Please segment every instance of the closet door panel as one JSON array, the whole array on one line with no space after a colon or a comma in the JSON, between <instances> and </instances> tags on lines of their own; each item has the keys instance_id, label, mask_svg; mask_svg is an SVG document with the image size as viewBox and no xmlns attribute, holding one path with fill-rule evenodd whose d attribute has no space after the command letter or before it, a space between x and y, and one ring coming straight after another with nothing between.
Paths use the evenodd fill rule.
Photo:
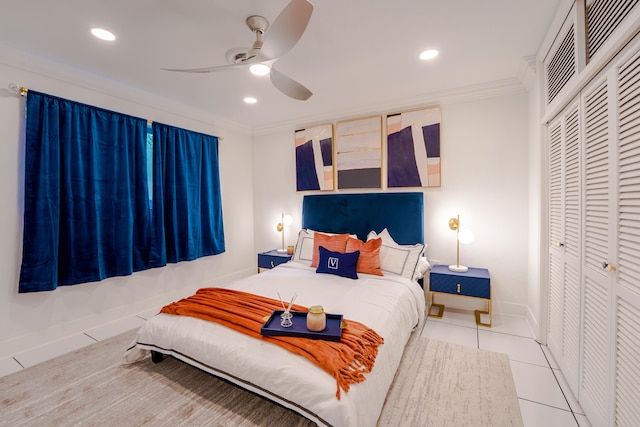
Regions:
<instances>
[{"instance_id":1,"label":"closet door panel","mask_svg":"<svg viewBox=\"0 0 640 427\"><path fill-rule=\"evenodd\" d=\"M582 342L582 362L579 400L593 425L608 425L611 414L612 333L613 291L612 274L605 268L613 262L615 233L611 222L614 210L615 195L612 189L612 150L614 143L613 121L608 76L604 75L584 90L582 96L584 123L584 179L583 183L584 193L583 213L584 217L583 274L584 288Z\"/></svg>"},{"instance_id":2,"label":"closet door panel","mask_svg":"<svg viewBox=\"0 0 640 427\"><path fill-rule=\"evenodd\" d=\"M617 184L618 198L618 280L618 284L640 295L640 53L618 68L617 104L618 112L618 180Z\"/></svg>"},{"instance_id":3,"label":"closet door panel","mask_svg":"<svg viewBox=\"0 0 640 427\"><path fill-rule=\"evenodd\" d=\"M550 246L549 257L549 311L547 337L548 346L563 371L565 378L574 392L578 391L579 369L580 289L580 248L581 237L580 160L580 125L579 104L577 100L563 111L549 126L549 216L550 220L549 237Z\"/></svg>"},{"instance_id":4,"label":"closet door panel","mask_svg":"<svg viewBox=\"0 0 640 427\"><path fill-rule=\"evenodd\" d=\"M638 369L640 365L640 53L636 52L617 69L616 83L617 131L617 206L618 258L617 262L616 299L615 388L615 425L625 426L637 425L640 415L638 400L640 396L640 373Z\"/></svg>"}]
</instances>

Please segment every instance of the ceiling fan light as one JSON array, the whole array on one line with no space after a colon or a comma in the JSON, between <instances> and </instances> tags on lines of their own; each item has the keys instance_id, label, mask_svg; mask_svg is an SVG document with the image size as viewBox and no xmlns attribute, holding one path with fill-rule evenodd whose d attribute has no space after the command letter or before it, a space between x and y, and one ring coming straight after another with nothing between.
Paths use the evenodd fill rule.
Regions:
<instances>
[{"instance_id":1,"label":"ceiling fan light","mask_svg":"<svg viewBox=\"0 0 640 427\"><path fill-rule=\"evenodd\" d=\"M270 67L264 64L258 63L259 64L254 64L250 66L250 70L252 74L260 76L268 75L270 71Z\"/></svg>"},{"instance_id":2,"label":"ceiling fan light","mask_svg":"<svg viewBox=\"0 0 640 427\"><path fill-rule=\"evenodd\" d=\"M102 40L109 41L114 41L116 37L115 36L114 34L107 30L100 28L92 28L91 31L92 35Z\"/></svg>"},{"instance_id":3,"label":"ceiling fan light","mask_svg":"<svg viewBox=\"0 0 640 427\"><path fill-rule=\"evenodd\" d=\"M421 60L429 60L434 58L437 57L439 52L437 50L433 49L429 49L422 52L421 52L419 56Z\"/></svg>"},{"instance_id":4,"label":"ceiling fan light","mask_svg":"<svg viewBox=\"0 0 640 427\"><path fill-rule=\"evenodd\" d=\"M244 100L245 103L249 104L253 104L257 103L257 99L252 97L245 97Z\"/></svg>"}]
</instances>

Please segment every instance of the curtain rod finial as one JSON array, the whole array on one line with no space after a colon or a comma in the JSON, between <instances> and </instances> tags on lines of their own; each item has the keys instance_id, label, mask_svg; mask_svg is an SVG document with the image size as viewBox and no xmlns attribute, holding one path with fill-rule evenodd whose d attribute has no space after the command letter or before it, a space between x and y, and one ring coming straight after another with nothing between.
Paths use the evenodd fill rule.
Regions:
<instances>
[{"instance_id":1,"label":"curtain rod finial","mask_svg":"<svg viewBox=\"0 0 640 427\"><path fill-rule=\"evenodd\" d=\"M16 94L20 94L21 96L25 96L28 90L27 88L19 86L14 83L10 83L8 86L9 91L12 93Z\"/></svg>"}]
</instances>

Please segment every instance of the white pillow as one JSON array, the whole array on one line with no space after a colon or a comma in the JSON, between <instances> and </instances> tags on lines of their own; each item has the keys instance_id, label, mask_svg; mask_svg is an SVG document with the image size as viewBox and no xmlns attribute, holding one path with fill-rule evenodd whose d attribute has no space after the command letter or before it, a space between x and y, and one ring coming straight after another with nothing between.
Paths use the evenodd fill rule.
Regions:
<instances>
[{"instance_id":1,"label":"white pillow","mask_svg":"<svg viewBox=\"0 0 640 427\"><path fill-rule=\"evenodd\" d=\"M430 270L431 266L426 257L422 256L420 257L419 257L417 266L414 272L414 275L413 280L416 281L425 277L425 274ZM426 243L425 245L425 250L426 248Z\"/></svg>"},{"instance_id":2,"label":"white pillow","mask_svg":"<svg viewBox=\"0 0 640 427\"><path fill-rule=\"evenodd\" d=\"M367 237L367 241L378 237L382 238L382 244L380 252L380 263L381 269L385 275L388 274L405 277L411 280L415 280L414 275L419 260L426 246L425 244L405 245L401 245L395 242L385 227L378 235L374 230L370 232Z\"/></svg>"},{"instance_id":3,"label":"white pillow","mask_svg":"<svg viewBox=\"0 0 640 427\"><path fill-rule=\"evenodd\" d=\"M300 262L305 264L310 265L312 261L314 245L314 235L315 231L311 229L302 229L299 233L297 242L294 250L294 254L292 258L292 261ZM326 235L335 235L336 233L318 232ZM349 237L357 238L356 234Z\"/></svg>"},{"instance_id":4,"label":"white pillow","mask_svg":"<svg viewBox=\"0 0 640 427\"><path fill-rule=\"evenodd\" d=\"M314 232L311 230L302 229L299 233L293 256L292 261L304 263L308 266L311 264L313 255L314 243Z\"/></svg>"}]
</instances>

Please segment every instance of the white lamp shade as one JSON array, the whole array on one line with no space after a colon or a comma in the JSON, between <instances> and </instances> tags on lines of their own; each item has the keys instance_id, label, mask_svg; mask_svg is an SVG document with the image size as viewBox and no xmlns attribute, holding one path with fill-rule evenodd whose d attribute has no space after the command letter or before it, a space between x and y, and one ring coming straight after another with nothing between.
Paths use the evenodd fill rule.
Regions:
<instances>
[{"instance_id":1,"label":"white lamp shade","mask_svg":"<svg viewBox=\"0 0 640 427\"><path fill-rule=\"evenodd\" d=\"M473 232L467 229L460 229L458 238L461 244L468 244L472 243L474 239L474 235Z\"/></svg>"},{"instance_id":2,"label":"white lamp shade","mask_svg":"<svg viewBox=\"0 0 640 427\"><path fill-rule=\"evenodd\" d=\"M293 219L291 215L285 215L283 221L285 226L291 225L293 223Z\"/></svg>"}]
</instances>

